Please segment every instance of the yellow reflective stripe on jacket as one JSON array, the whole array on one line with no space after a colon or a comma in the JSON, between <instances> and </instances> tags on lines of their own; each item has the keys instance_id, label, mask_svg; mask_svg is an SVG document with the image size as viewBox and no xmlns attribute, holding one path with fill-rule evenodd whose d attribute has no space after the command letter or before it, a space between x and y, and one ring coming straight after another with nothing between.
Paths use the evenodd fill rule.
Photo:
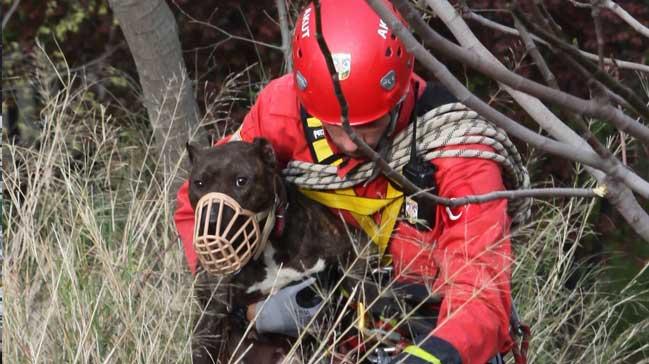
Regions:
<instances>
[{"instance_id":1,"label":"yellow reflective stripe on jacket","mask_svg":"<svg viewBox=\"0 0 649 364\"><path fill-rule=\"evenodd\" d=\"M404 351L405 352L411 355L430 363L435 364L442 364L440 360L438 358L422 349L414 345L410 345L405 348Z\"/></svg>"},{"instance_id":2,"label":"yellow reflective stripe on jacket","mask_svg":"<svg viewBox=\"0 0 649 364\"><path fill-rule=\"evenodd\" d=\"M327 140L325 139L320 139L320 140L313 141L312 146L316 154L318 160L321 161L326 159L333 155L333 152L329 146Z\"/></svg>"},{"instance_id":3,"label":"yellow reflective stripe on jacket","mask_svg":"<svg viewBox=\"0 0 649 364\"><path fill-rule=\"evenodd\" d=\"M312 128L320 127L322 126L322 122L317 118L313 117L310 117L306 119L307 125Z\"/></svg>"}]
</instances>

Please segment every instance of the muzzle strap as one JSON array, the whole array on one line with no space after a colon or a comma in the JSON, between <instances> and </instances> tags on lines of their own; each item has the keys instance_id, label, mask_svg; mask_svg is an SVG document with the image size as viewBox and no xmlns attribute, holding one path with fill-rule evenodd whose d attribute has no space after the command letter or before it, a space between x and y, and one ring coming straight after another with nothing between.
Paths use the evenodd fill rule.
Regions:
<instances>
[{"instance_id":1,"label":"muzzle strap","mask_svg":"<svg viewBox=\"0 0 649 364\"><path fill-rule=\"evenodd\" d=\"M274 203L270 210L264 212L257 215L258 222L265 217L264 227L262 232L260 241L254 254L253 259L257 260L264 250L266 245L273 230L275 224L276 216L276 208L278 204L278 199L276 195Z\"/></svg>"}]
</instances>

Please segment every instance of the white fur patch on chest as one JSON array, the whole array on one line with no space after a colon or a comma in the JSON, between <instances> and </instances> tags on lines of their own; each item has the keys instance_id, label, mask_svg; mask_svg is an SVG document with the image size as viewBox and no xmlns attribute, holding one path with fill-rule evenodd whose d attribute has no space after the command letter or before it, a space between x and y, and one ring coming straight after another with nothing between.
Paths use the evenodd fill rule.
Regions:
<instances>
[{"instance_id":1,"label":"white fur patch on chest","mask_svg":"<svg viewBox=\"0 0 649 364\"><path fill-rule=\"evenodd\" d=\"M284 268L279 266L273 258L276 251L271 244L267 244L264 250L263 258L266 266L265 269L266 274L264 280L249 287L246 291L248 294L259 290L263 294L268 294L282 288L292 282L300 280L306 277L324 270L325 268L325 264L324 259L318 259L314 266L303 271L299 271L292 268Z\"/></svg>"}]
</instances>

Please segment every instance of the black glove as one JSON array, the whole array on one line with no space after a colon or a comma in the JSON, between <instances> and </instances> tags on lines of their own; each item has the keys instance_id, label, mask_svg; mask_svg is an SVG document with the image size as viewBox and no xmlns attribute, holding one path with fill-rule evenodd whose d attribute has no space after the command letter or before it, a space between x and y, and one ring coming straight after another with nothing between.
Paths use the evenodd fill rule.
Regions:
<instances>
[{"instance_id":1,"label":"black glove","mask_svg":"<svg viewBox=\"0 0 649 364\"><path fill-rule=\"evenodd\" d=\"M389 364L462 364L461 358L457 350L451 344L444 340L434 336L424 335L414 339L412 344L405 348L403 352L394 357Z\"/></svg>"}]
</instances>

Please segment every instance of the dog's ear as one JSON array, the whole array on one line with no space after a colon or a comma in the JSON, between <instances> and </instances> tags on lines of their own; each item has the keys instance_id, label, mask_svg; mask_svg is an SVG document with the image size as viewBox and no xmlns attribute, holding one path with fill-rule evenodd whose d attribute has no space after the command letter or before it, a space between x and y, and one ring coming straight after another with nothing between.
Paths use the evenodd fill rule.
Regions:
<instances>
[{"instance_id":1,"label":"dog's ear","mask_svg":"<svg viewBox=\"0 0 649 364\"><path fill-rule=\"evenodd\" d=\"M274 150L271 143L267 139L263 138L254 138L253 144L260 155L265 165L274 171L277 167L277 162Z\"/></svg>"},{"instance_id":2,"label":"dog's ear","mask_svg":"<svg viewBox=\"0 0 649 364\"><path fill-rule=\"evenodd\" d=\"M193 164L194 162L198 157L200 153L200 147L194 145L189 142L186 143L186 148L190 162L190 164Z\"/></svg>"}]
</instances>

